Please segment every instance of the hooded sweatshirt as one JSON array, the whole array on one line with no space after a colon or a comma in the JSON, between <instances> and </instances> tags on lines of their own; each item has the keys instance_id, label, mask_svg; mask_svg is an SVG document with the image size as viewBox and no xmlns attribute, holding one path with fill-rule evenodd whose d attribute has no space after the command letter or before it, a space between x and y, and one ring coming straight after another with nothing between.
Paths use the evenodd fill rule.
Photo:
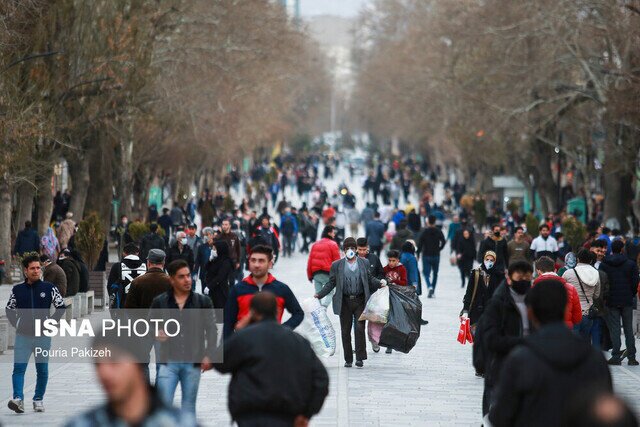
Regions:
<instances>
[{"instance_id":1,"label":"hooded sweatshirt","mask_svg":"<svg viewBox=\"0 0 640 427\"><path fill-rule=\"evenodd\" d=\"M598 270L588 264L580 263L573 269L569 269L563 274L562 278L576 289L579 299L581 307L583 313L587 312L593 304L595 300L599 298L601 291L600 276ZM582 289L580 286L580 280L582 283Z\"/></svg>"},{"instance_id":2,"label":"hooded sweatshirt","mask_svg":"<svg viewBox=\"0 0 640 427\"><path fill-rule=\"evenodd\" d=\"M602 353L592 348L590 344L558 323L552 323L541 327L538 331L525 339L525 344L513 350L503 364L497 391L496 402L491 408L489 419L494 426L560 426L565 408L577 391L587 389L611 392L612 388L611 376Z\"/></svg>"}]
</instances>

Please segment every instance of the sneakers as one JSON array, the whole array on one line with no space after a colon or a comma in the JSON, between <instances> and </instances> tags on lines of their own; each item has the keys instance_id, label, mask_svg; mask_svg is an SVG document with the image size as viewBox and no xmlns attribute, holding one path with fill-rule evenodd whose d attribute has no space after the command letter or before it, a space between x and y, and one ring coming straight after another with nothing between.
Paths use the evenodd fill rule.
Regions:
<instances>
[{"instance_id":1,"label":"sneakers","mask_svg":"<svg viewBox=\"0 0 640 427\"><path fill-rule=\"evenodd\" d=\"M638 366L640 363L634 358L629 358L628 361L628 365L631 366Z\"/></svg>"},{"instance_id":2,"label":"sneakers","mask_svg":"<svg viewBox=\"0 0 640 427\"><path fill-rule=\"evenodd\" d=\"M387 354L392 354L392 350L391 348L387 348L385 352Z\"/></svg>"},{"instance_id":3,"label":"sneakers","mask_svg":"<svg viewBox=\"0 0 640 427\"><path fill-rule=\"evenodd\" d=\"M358 359L355 364L357 368L363 368L364 364L363 365L363 361L359 360Z\"/></svg>"},{"instance_id":4,"label":"sneakers","mask_svg":"<svg viewBox=\"0 0 640 427\"><path fill-rule=\"evenodd\" d=\"M628 350L627 349L623 349L621 354L620 359L623 360L626 358L628 354Z\"/></svg>"},{"instance_id":5,"label":"sneakers","mask_svg":"<svg viewBox=\"0 0 640 427\"><path fill-rule=\"evenodd\" d=\"M22 399L16 399L13 399L8 402L8 408L15 412L20 414L25 412L24 411L24 403Z\"/></svg>"},{"instance_id":6,"label":"sneakers","mask_svg":"<svg viewBox=\"0 0 640 427\"><path fill-rule=\"evenodd\" d=\"M379 345L372 342L371 345L372 343L372 350L376 353L378 353L380 351L380 347Z\"/></svg>"},{"instance_id":7,"label":"sneakers","mask_svg":"<svg viewBox=\"0 0 640 427\"><path fill-rule=\"evenodd\" d=\"M350 368L352 367L352 363L350 362L345 362L344 367L346 368Z\"/></svg>"},{"instance_id":8,"label":"sneakers","mask_svg":"<svg viewBox=\"0 0 640 427\"><path fill-rule=\"evenodd\" d=\"M37 401L33 401L33 408L35 412L43 412L45 411L42 399Z\"/></svg>"},{"instance_id":9,"label":"sneakers","mask_svg":"<svg viewBox=\"0 0 640 427\"><path fill-rule=\"evenodd\" d=\"M424 326L425 325L429 324L429 321L422 319L420 320L420 324Z\"/></svg>"},{"instance_id":10,"label":"sneakers","mask_svg":"<svg viewBox=\"0 0 640 427\"><path fill-rule=\"evenodd\" d=\"M611 357L607 362L608 365L613 365L618 366L622 364L622 360L619 358Z\"/></svg>"},{"instance_id":11,"label":"sneakers","mask_svg":"<svg viewBox=\"0 0 640 427\"><path fill-rule=\"evenodd\" d=\"M434 290L430 289L428 294L427 298L434 298Z\"/></svg>"}]
</instances>

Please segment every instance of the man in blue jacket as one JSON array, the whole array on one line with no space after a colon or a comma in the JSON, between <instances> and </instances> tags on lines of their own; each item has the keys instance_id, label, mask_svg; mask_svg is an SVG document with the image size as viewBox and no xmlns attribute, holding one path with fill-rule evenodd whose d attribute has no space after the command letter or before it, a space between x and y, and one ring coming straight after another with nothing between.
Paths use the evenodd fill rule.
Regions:
<instances>
[{"instance_id":1,"label":"man in blue jacket","mask_svg":"<svg viewBox=\"0 0 640 427\"><path fill-rule=\"evenodd\" d=\"M51 338L44 336L35 336L35 320L43 320L49 317L58 320L62 317L65 307L63 298L55 285L41 280L41 266L38 254L24 257L22 263L26 281L13 287L6 308L6 314L9 321L16 329L16 333L14 353L14 365L12 378L13 388L13 397L8 403L8 408L17 413L24 413L24 377L31 354L34 354L37 377L33 404L34 412L44 412L43 399L48 380L48 357L41 354L36 353L36 348L49 350L51 346ZM52 304L56 308L53 316L48 316L49 310Z\"/></svg>"},{"instance_id":2,"label":"man in blue jacket","mask_svg":"<svg viewBox=\"0 0 640 427\"><path fill-rule=\"evenodd\" d=\"M25 221L25 228L19 232L16 238L13 253L15 255L21 256L25 253L34 252L39 252L40 246L40 240L38 236L37 232L32 226L31 221Z\"/></svg>"},{"instance_id":3,"label":"man in blue jacket","mask_svg":"<svg viewBox=\"0 0 640 427\"><path fill-rule=\"evenodd\" d=\"M606 302L607 312L605 320L610 333L613 349L608 364L613 365L620 365L623 359L621 350L620 323L621 317L626 343L628 364L632 366L639 365L635 357L636 352L633 325L633 303L639 280L639 273L637 264L627 258L624 252L624 243L620 240L614 240L611 245L612 255L605 257L599 268L607 274L609 281L609 296Z\"/></svg>"},{"instance_id":4,"label":"man in blue jacket","mask_svg":"<svg viewBox=\"0 0 640 427\"><path fill-rule=\"evenodd\" d=\"M374 219L366 224L365 229L365 236L369 244L370 252L375 253L379 257L384 243L383 239L386 227L380 220L380 213L376 211L374 214Z\"/></svg>"}]
</instances>

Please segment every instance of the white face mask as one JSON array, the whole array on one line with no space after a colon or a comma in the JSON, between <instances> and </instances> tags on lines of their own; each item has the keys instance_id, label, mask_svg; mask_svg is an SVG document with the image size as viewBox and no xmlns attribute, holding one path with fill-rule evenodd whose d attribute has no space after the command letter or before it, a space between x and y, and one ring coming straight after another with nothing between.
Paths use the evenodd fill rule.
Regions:
<instances>
[{"instance_id":1,"label":"white face mask","mask_svg":"<svg viewBox=\"0 0 640 427\"><path fill-rule=\"evenodd\" d=\"M494 262L490 260L486 260L485 259L484 264L487 270L492 268L494 266Z\"/></svg>"},{"instance_id":2,"label":"white face mask","mask_svg":"<svg viewBox=\"0 0 640 427\"><path fill-rule=\"evenodd\" d=\"M212 250L210 256L210 260L212 260L216 259L218 255L216 250Z\"/></svg>"},{"instance_id":3,"label":"white face mask","mask_svg":"<svg viewBox=\"0 0 640 427\"><path fill-rule=\"evenodd\" d=\"M348 260L349 259L353 259L355 257L356 253L353 249L348 249L345 254Z\"/></svg>"},{"instance_id":4,"label":"white face mask","mask_svg":"<svg viewBox=\"0 0 640 427\"><path fill-rule=\"evenodd\" d=\"M188 242L187 243L187 238L185 237L183 238L182 238L180 242L181 242L182 245L186 245Z\"/></svg>"}]
</instances>

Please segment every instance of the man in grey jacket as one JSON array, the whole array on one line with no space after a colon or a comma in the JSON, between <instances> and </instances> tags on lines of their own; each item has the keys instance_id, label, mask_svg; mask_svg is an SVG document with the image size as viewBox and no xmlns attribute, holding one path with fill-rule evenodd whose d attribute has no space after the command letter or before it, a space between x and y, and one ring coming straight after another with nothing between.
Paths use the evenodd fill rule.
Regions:
<instances>
[{"instance_id":1,"label":"man in grey jacket","mask_svg":"<svg viewBox=\"0 0 640 427\"><path fill-rule=\"evenodd\" d=\"M327 295L335 288L336 292L333 297L333 305L334 313L340 317L341 332L345 362L345 367L351 367L353 362L353 353L351 341L351 332L355 316L356 322L355 333L356 367L363 368L363 360L367 359L365 339L365 321L358 321L371 294L381 287L388 285L385 279L380 280L372 276L369 264L366 260L357 256L357 247L356 240L352 237L347 237L343 243L343 249L345 253L345 258L333 262L330 271L329 282L314 296L320 299Z\"/></svg>"}]
</instances>

